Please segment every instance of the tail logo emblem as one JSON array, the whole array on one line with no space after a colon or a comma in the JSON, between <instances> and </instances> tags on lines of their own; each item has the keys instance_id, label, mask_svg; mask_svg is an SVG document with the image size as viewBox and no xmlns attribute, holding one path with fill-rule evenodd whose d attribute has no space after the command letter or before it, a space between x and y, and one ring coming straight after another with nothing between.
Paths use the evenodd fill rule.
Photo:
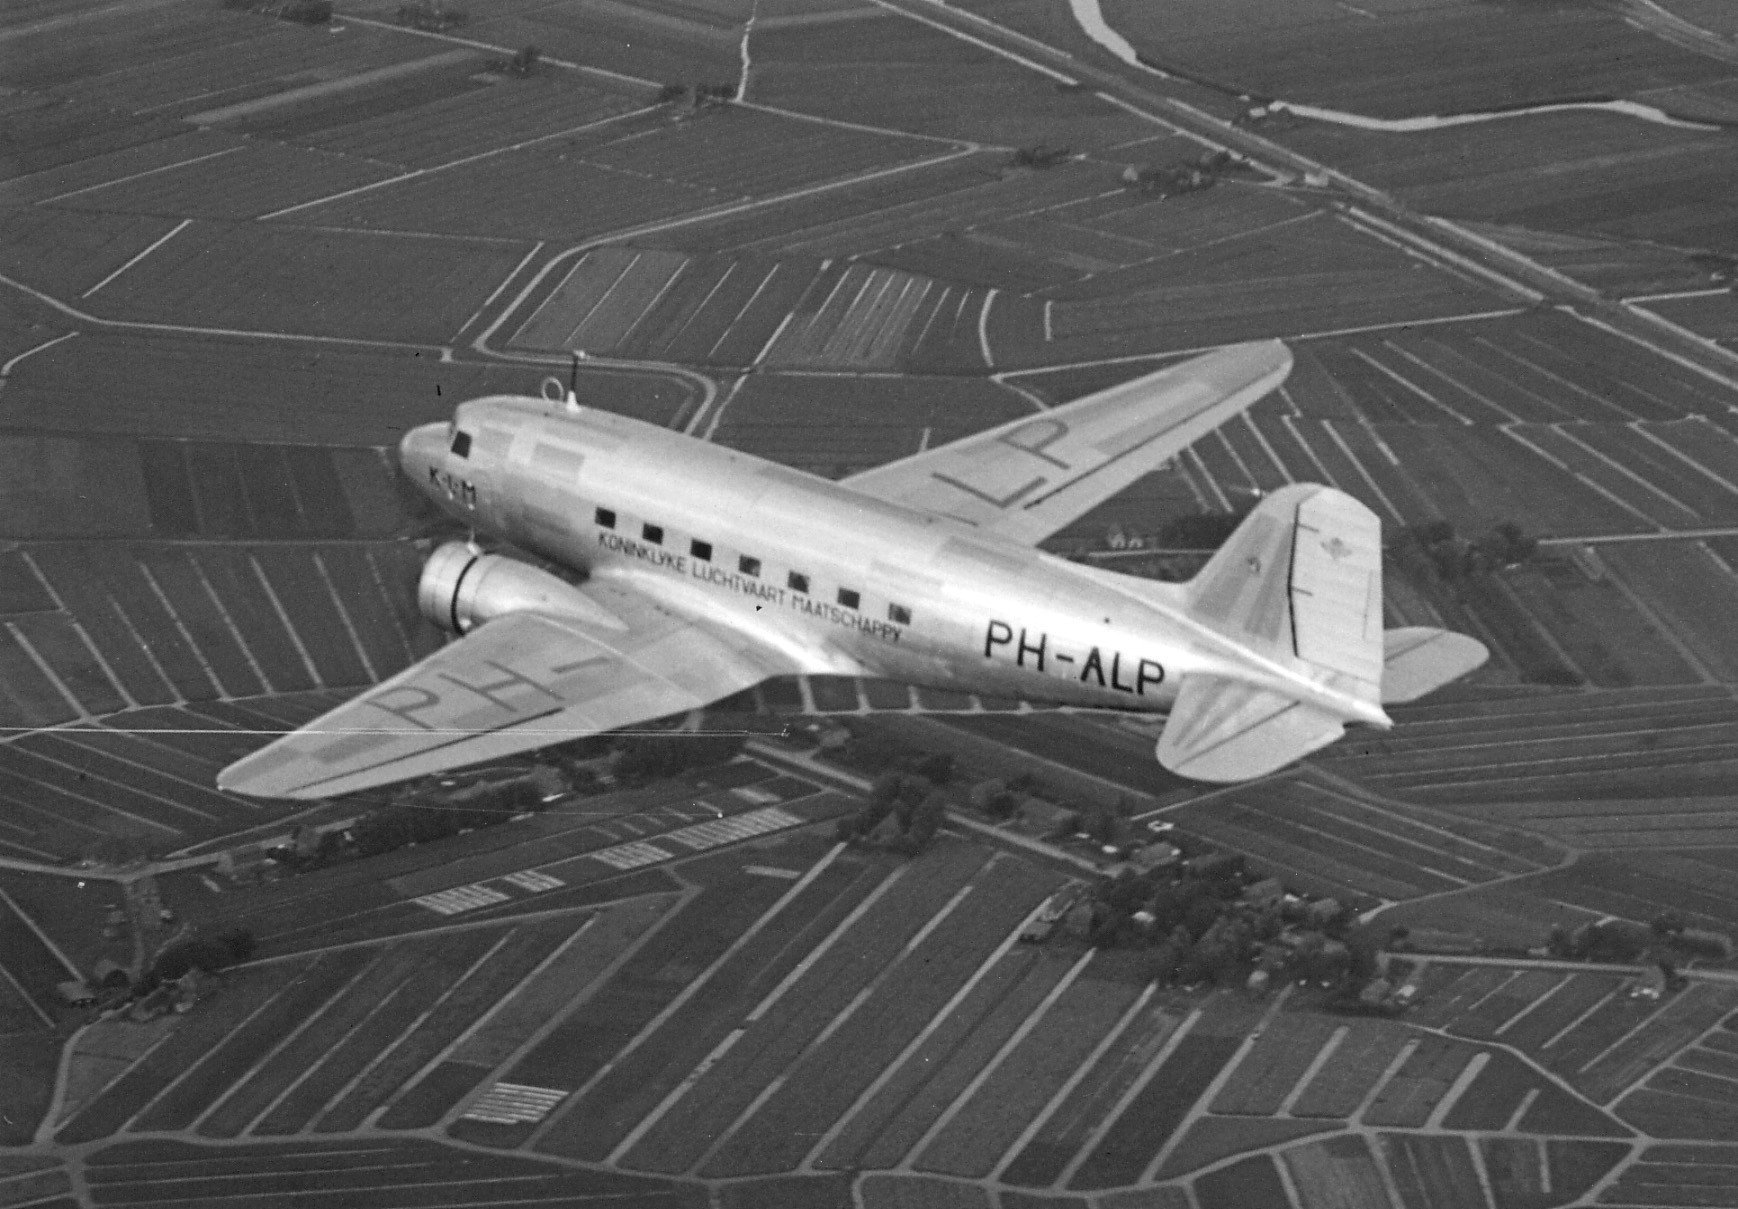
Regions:
<instances>
[{"instance_id":1,"label":"tail logo emblem","mask_svg":"<svg viewBox=\"0 0 1738 1209\"><path fill-rule=\"evenodd\" d=\"M1322 548L1336 562L1353 553L1352 547L1342 539L1337 536L1326 542L1322 543Z\"/></svg>"}]
</instances>

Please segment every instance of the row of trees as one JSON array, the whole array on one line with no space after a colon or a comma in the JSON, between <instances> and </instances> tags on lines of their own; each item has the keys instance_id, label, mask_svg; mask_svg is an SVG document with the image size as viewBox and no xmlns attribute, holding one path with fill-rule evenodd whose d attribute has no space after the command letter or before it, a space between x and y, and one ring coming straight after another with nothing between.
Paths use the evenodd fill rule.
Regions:
<instances>
[{"instance_id":1,"label":"row of trees","mask_svg":"<svg viewBox=\"0 0 1738 1209\"><path fill-rule=\"evenodd\" d=\"M675 776L691 769L726 763L742 753L745 741L743 736L687 732L673 732L668 734L637 736L622 740L611 768L618 781L629 784Z\"/></svg>"}]
</instances>

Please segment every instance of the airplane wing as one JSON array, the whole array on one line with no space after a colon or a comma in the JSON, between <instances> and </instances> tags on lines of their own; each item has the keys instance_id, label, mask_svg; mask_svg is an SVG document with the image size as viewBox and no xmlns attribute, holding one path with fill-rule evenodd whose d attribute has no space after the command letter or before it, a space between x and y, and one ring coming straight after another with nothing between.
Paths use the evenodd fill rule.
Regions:
<instances>
[{"instance_id":1,"label":"airplane wing","mask_svg":"<svg viewBox=\"0 0 1738 1209\"><path fill-rule=\"evenodd\" d=\"M664 612L645 599L619 590L608 594L607 609L625 624L618 628L520 612L490 621L410 668L226 769L218 777L219 788L251 796L300 799L327 798L477 763L705 706L773 676L800 670L785 658L726 631L715 631Z\"/></svg>"},{"instance_id":2,"label":"airplane wing","mask_svg":"<svg viewBox=\"0 0 1738 1209\"><path fill-rule=\"evenodd\" d=\"M1228 347L1082 398L1037 416L1025 418L848 478L845 485L883 500L948 516L1033 545L1075 520L1275 389L1287 375L1293 362L1289 350L1277 340Z\"/></svg>"}]
</instances>

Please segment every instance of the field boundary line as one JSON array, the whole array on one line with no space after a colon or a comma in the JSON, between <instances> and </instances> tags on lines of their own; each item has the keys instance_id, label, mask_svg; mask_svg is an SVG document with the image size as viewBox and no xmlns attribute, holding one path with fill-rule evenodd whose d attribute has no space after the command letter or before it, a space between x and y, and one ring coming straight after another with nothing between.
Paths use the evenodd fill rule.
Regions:
<instances>
[{"instance_id":1,"label":"field boundary line","mask_svg":"<svg viewBox=\"0 0 1738 1209\"><path fill-rule=\"evenodd\" d=\"M1099 1041L1001 1156L985 1179L1001 1183L1003 1174L1057 1112L1075 1090L1095 1068L1109 1050L1124 1034L1157 993L1158 983L1151 980Z\"/></svg>"},{"instance_id":2,"label":"field boundary line","mask_svg":"<svg viewBox=\"0 0 1738 1209\"><path fill-rule=\"evenodd\" d=\"M664 904L657 917L627 943L560 1007L516 1046L511 1053L490 1068L486 1080L489 1086L498 1081L499 1075L513 1068L539 1045L563 1026L643 948L669 926L700 893L698 887L674 896ZM443 1131L457 1120L482 1093L474 1087L444 1112L434 1128ZM580 1087L568 1092L558 1106L571 1106L613 1063L613 1059ZM654 896L649 895L607 904L598 913L599 918L628 906L643 905ZM541 1133L540 1129L522 1144L527 1149ZM553 1109L545 1123L556 1115Z\"/></svg>"},{"instance_id":3,"label":"field boundary line","mask_svg":"<svg viewBox=\"0 0 1738 1209\"><path fill-rule=\"evenodd\" d=\"M1246 1032L1237 1049L1186 1109L1180 1121L1152 1160L1145 1166L1136 1184L1152 1183L1165 1162L1178 1147L1192 1126L1198 1121L1211 1114L1211 1105L1234 1075L1237 1069L1254 1048L1261 1036L1277 1017L1295 984L1287 984L1273 999L1254 1026Z\"/></svg>"},{"instance_id":4,"label":"field boundary line","mask_svg":"<svg viewBox=\"0 0 1738 1209\"><path fill-rule=\"evenodd\" d=\"M185 1128L185 1132L195 1134L199 1132L199 1126L206 1121L223 1105L236 1097L246 1083L280 1053L311 1028L325 1014L325 1010L347 992L375 965L379 958L379 954L366 962L302 1020L296 1024L245 1071L229 1082L228 1089L199 1112ZM264 1108L243 1122L237 1133L238 1138L276 1102L277 1097L273 1097ZM322 954L315 954L317 964Z\"/></svg>"},{"instance_id":5,"label":"field boundary line","mask_svg":"<svg viewBox=\"0 0 1738 1209\"><path fill-rule=\"evenodd\" d=\"M1533 454L1571 477L1606 500L1658 532L1666 531L1661 522L1638 509L1607 488L1574 469L1551 452L1532 441L1520 429L1524 426L1516 425L1498 425L1497 430L1514 442L1521 445ZM1550 423L1538 427L1555 428Z\"/></svg>"},{"instance_id":6,"label":"field boundary line","mask_svg":"<svg viewBox=\"0 0 1738 1209\"><path fill-rule=\"evenodd\" d=\"M1056 1003L1073 985L1096 956L1096 951L1089 947L1065 973L959 1093L951 1100L923 1134L911 1147L894 1170L909 1173L917 1170L913 1165L959 1115L996 1073L1007 1059L1041 1023Z\"/></svg>"},{"instance_id":7,"label":"field boundary line","mask_svg":"<svg viewBox=\"0 0 1738 1209\"><path fill-rule=\"evenodd\" d=\"M2 389L17 365L38 353L79 335L78 331L72 330L36 345L14 356L0 367L0 389Z\"/></svg>"},{"instance_id":8,"label":"field boundary line","mask_svg":"<svg viewBox=\"0 0 1738 1209\"><path fill-rule=\"evenodd\" d=\"M1410 1037L1404 1041L1399 1050L1361 1099L1358 1105L1346 1118L1347 1124L1368 1127L1361 1119L1364 1113L1368 1112L1381 1092L1398 1074L1422 1045L1422 1038ZM1396 1204L1405 1204L1397 1199Z\"/></svg>"},{"instance_id":9,"label":"field boundary line","mask_svg":"<svg viewBox=\"0 0 1738 1209\"><path fill-rule=\"evenodd\" d=\"M468 330L499 297L508 286L547 245L547 241L539 240L502 280L467 319L455 331L453 337L454 343Z\"/></svg>"},{"instance_id":10,"label":"field boundary line","mask_svg":"<svg viewBox=\"0 0 1738 1209\"><path fill-rule=\"evenodd\" d=\"M1721 490L1738 495L1738 485L1720 475L1712 468L1696 460L1676 446L1662 439L1653 433L1649 422L1637 420L1625 426L1702 477L1718 485Z\"/></svg>"},{"instance_id":11,"label":"field boundary line","mask_svg":"<svg viewBox=\"0 0 1738 1209\"><path fill-rule=\"evenodd\" d=\"M637 109L632 109L561 130L537 136L504 146L492 148L440 164L413 170L259 215L253 221L260 222L271 220L302 210L326 204L362 193L520 150L538 143L570 135L655 111L655 105Z\"/></svg>"},{"instance_id":12,"label":"field boundary line","mask_svg":"<svg viewBox=\"0 0 1738 1209\"><path fill-rule=\"evenodd\" d=\"M1004 960L1016 945L1021 934L1049 900L1048 895L1000 943L935 1015L822 1135L798 1166L799 1171L816 1171L815 1163L842 1134L858 1113L868 1106L882 1090L960 1006L990 972Z\"/></svg>"},{"instance_id":13,"label":"field boundary line","mask_svg":"<svg viewBox=\"0 0 1738 1209\"><path fill-rule=\"evenodd\" d=\"M1567 307L1579 319L1591 325L1620 336L1654 353L1733 390L1738 390L1738 379L1668 349L1659 347L1632 333L1594 317ZM1669 328L1682 337L1716 350L1728 357L1738 357L1725 347L1646 308L1625 305L1625 309L1630 313L1645 317L1650 321Z\"/></svg>"},{"instance_id":14,"label":"field boundary line","mask_svg":"<svg viewBox=\"0 0 1738 1209\"><path fill-rule=\"evenodd\" d=\"M320 555L320 551L316 548L308 551L309 557L313 563L342 623L346 635L359 658L363 668L372 683L379 683L383 678L374 666L373 660L361 640L360 633L348 610L331 574Z\"/></svg>"},{"instance_id":15,"label":"field boundary line","mask_svg":"<svg viewBox=\"0 0 1738 1209\"><path fill-rule=\"evenodd\" d=\"M1272 1116L1278 1119L1301 1119L1293 1117L1292 1110L1312 1082L1333 1058L1351 1032L1349 1025L1340 1024L1333 1029L1282 1099Z\"/></svg>"},{"instance_id":16,"label":"field boundary line","mask_svg":"<svg viewBox=\"0 0 1738 1209\"><path fill-rule=\"evenodd\" d=\"M1604 463L1623 476L1631 480L1644 490L1651 493L1670 505L1693 517L1697 516L1699 511L1679 500L1673 495L1579 438L1575 431L1578 425L1552 425L1562 437L1599 461Z\"/></svg>"},{"instance_id":17,"label":"field boundary line","mask_svg":"<svg viewBox=\"0 0 1738 1209\"><path fill-rule=\"evenodd\" d=\"M953 913L975 890L974 882L967 882L932 916L918 930L826 1024L768 1083L718 1136L688 1170L698 1172L714 1159L735 1134L750 1122L754 1115L788 1083L792 1071L807 1058L816 1053L869 1001L906 961ZM979 868L979 875L989 865Z\"/></svg>"},{"instance_id":18,"label":"field boundary line","mask_svg":"<svg viewBox=\"0 0 1738 1209\"><path fill-rule=\"evenodd\" d=\"M1067 1165L1050 1185L1051 1190L1064 1190L1093 1154L1116 1123L1151 1082L1206 1012L1202 1006L1195 1006L1164 1041L1157 1052L1148 1061L1146 1067L1128 1086L1098 1124L1091 1130Z\"/></svg>"},{"instance_id":19,"label":"field boundary line","mask_svg":"<svg viewBox=\"0 0 1738 1209\"><path fill-rule=\"evenodd\" d=\"M1698 674L1709 684L1726 684L1725 677L1716 675L1701 657L1677 631L1675 626L1668 625L1658 611L1638 593L1629 582L1626 573L1608 568L1606 580L1618 589L1630 603Z\"/></svg>"},{"instance_id":20,"label":"field boundary line","mask_svg":"<svg viewBox=\"0 0 1738 1209\"><path fill-rule=\"evenodd\" d=\"M342 19L348 23L399 33L405 33L477 49L512 54L516 49L442 32L413 29L387 21L346 13ZM656 89L659 82L547 55L538 57L537 63L556 66L582 74L590 74L637 86Z\"/></svg>"},{"instance_id":21,"label":"field boundary line","mask_svg":"<svg viewBox=\"0 0 1738 1209\"><path fill-rule=\"evenodd\" d=\"M691 999L710 982L714 975L824 872L846 849L847 845L840 843L835 845L781 896L717 958L685 987L587 1080L570 1094L526 1139L521 1148L528 1152L534 1150L556 1122L565 1116L598 1083L647 1041ZM700 891L684 896L667 918L674 918Z\"/></svg>"},{"instance_id":22,"label":"field boundary line","mask_svg":"<svg viewBox=\"0 0 1738 1209\"><path fill-rule=\"evenodd\" d=\"M519 991L540 975L582 937L602 916L603 912L597 911L584 920L578 928L558 943L522 977L445 1046L405 1079L385 1101L364 1117L361 1129L379 1128L375 1122L395 1105L400 1093L414 1086L464 1044L501 1011ZM528 917L515 917L516 927L523 924ZM516 928L509 929L509 936Z\"/></svg>"},{"instance_id":23,"label":"field boundary line","mask_svg":"<svg viewBox=\"0 0 1738 1209\"><path fill-rule=\"evenodd\" d=\"M215 1050L215 1046L195 1058L165 1083L107 1136L111 1138L130 1131L126 1128L145 1115L169 1093L192 1075ZM225 1040L239 1033L270 1008L281 994L311 970L317 961L317 957L307 961L302 969L290 977L279 990L268 996L225 1034ZM128 1067L129 1071L149 1055L148 1051ZM93 1105L101 1093L85 1103L85 1107ZM158 1046L169 1040L167 1034Z\"/></svg>"},{"instance_id":24,"label":"field boundary line","mask_svg":"<svg viewBox=\"0 0 1738 1209\"><path fill-rule=\"evenodd\" d=\"M1079 86L1081 81L1060 71L973 35L946 23L879 0L871 0L876 4L898 15L939 30L949 35L1038 72L1056 82L1071 87ZM974 14L939 4L935 4L951 13L970 16L1002 35L1042 49L1052 55L1066 59L1071 57L1043 43L996 24Z\"/></svg>"},{"instance_id":25,"label":"field boundary line","mask_svg":"<svg viewBox=\"0 0 1738 1209\"><path fill-rule=\"evenodd\" d=\"M316 689L339 687L329 685L324 681L302 637L298 632L259 560L253 551L248 551L246 555L247 566L252 570L254 579L264 591L273 611L289 635L293 645Z\"/></svg>"},{"instance_id":26,"label":"field boundary line","mask_svg":"<svg viewBox=\"0 0 1738 1209\"><path fill-rule=\"evenodd\" d=\"M36 200L33 206L43 206L129 182L192 165L242 150L247 144L240 144L189 158L85 186Z\"/></svg>"},{"instance_id":27,"label":"field boundary line","mask_svg":"<svg viewBox=\"0 0 1738 1209\"><path fill-rule=\"evenodd\" d=\"M592 236L552 257L485 331L472 341L472 347L488 356L505 357L488 346L490 341L542 284L545 278L568 259L609 244L687 225L706 222L752 210L786 203L898 174L927 168L977 154L973 148L955 148L946 153L840 178L825 181L765 197L725 203L690 213Z\"/></svg>"},{"instance_id":28,"label":"field boundary line","mask_svg":"<svg viewBox=\"0 0 1738 1209\"><path fill-rule=\"evenodd\" d=\"M157 239L81 294L81 300L90 297L111 283L192 224L193 219L187 217L169 231Z\"/></svg>"},{"instance_id":29,"label":"field boundary line","mask_svg":"<svg viewBox=\"0 0 1738 1209\"><path fill-rule=\"evenodd\" d=\"M1426 1130L1433 1131L1443 1129L1443 1122L1480 1073L1486 1068L1491 1060L1492 1051L1482 1050L1474 1054L1445 1092L1442 1098L1432 1110L1424 1126Z\"/></svg>"},{"instance_id":30,"label":"field boundary line","mask_svg":"<svg viewBox=\"0 0 1738 1209\"><path fill-rule=\"evenodd\" d=\"M7 621L4 626L17 645L70 707L74 716L69 722L90 721L92 717L49 662L13 621ZM39 728L31 728L22 733L27 734Z\"/></svg>"},{"instance_id":31,"label":"field boundary line","mask_svg":"<svg viewBox=\"0 0 1738 1209\"><path fill-rule=\"evenodd\" d=\"M385 1062L389 1055L410 1038L458 988L509 940L516 928L509 922L497 939L462 972L452 979L430 1003L384 1047L363 1063L358 1071L331 1093L310 1117L305 1129L320 1133L319 1120L339 1108L347 1095L356 1088L369 1073ZM390 1092L385 1099L391 1101L393 1096Z\"/></svg>"}]
</instances>

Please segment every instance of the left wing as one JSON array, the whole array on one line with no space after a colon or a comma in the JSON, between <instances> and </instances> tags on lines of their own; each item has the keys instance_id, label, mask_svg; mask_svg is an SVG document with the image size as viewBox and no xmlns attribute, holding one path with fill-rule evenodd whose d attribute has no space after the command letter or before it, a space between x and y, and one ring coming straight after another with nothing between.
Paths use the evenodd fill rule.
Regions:
<instances>
[{"instance_id":1,"label":"left wing","mask_svg":"<svg viewBox=\"0 0 1738 1209\"><path fill-rule=\"evenodd\" d=\"M708 705L775 675L801 670L791 661L740 636L669 615L642 598L618 591L608 605L627 624L618 630L527 612L494 619L342 706L223 770L217 784L226 790L259 797L305 799L332 797L478 763Z\"/></svg>"},{"instance_id":2,"label":"left wing","mask_svg":"<svg viewBox=\"0 0 1738 1209\"><path fill-rule=\"evenodd\" d=\"M883 500L944 515L1032 545L1075 520L1275 389L1288 375L1293 357L1278 340L1228 347L1085 397L1037 416L1025 418L845 479L845 485Z\"/></svg>"}]
</instances>

